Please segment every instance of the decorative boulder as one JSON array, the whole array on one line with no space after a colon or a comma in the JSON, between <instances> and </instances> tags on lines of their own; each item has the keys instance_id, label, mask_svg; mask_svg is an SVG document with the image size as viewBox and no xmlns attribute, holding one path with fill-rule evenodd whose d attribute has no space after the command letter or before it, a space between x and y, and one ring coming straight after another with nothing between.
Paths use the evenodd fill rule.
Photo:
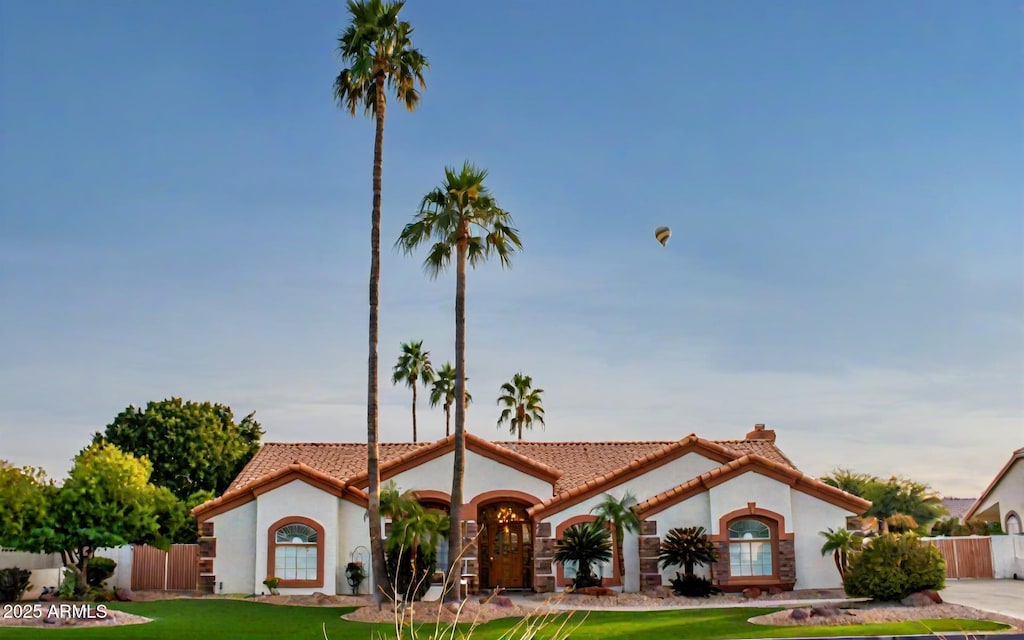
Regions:
<instances>
[{"instance_id":1,"label":"decorative boulder","mask_svg":"<svg viewBox=\"0 0 1024 640\"><path fill-rule=\"evenodd\" d=\"M931 597L922 592L918 592L910 595L900 601L902 605L912 607L921 607L934 605L935 603Z\"/></svg>"},{"instance_id":2,"label":"decorative boulder","mask_svg":"<svg viewBox=\"0 0 1024 640\"><path fill-rule=\"evenodd\" d=\"M824 606L816 606L811 608L810 617L832 617L839 616L841 613L839 609L833 606L826 605Z\"/></svg>"},{"instance_id":3,"label":"decorative boulder","mask_svg":"<svg viewBox=\"0 0 1024 640\"><path fill-rule=\"evenodd\" d=\"M807 610L799 608L791 610L790 618L794 620L804 620L808 618L809 614Z\"/></svg>"},{"instance_id":4,"label":"decorative boulder","mask_svg":"<svg viewBox=\"0 0 1024 640\"><path fill-rule=\"evenodd\" d=\"M488 598L482 598L480 603L484 603L489 600L491 604L500 607L506 608L510 608L514 606L513 601L507 596L503 596L499 595Z\"/></svg>"},{"instance_id":5,"label":"decorative boulder","mask_svg":"<svg viewBox=\"0 0 1024 640\"><path fill-rule=\"evenodd\" d=\"M132 592L128 590L119 588L115 592L115 596L118 601L126 602L130 602L134 600L134 596Z\"/></svg>"},{"instance_id":6,"label":"decorative boulder","mask_svg":"<svg viewBox=\"0 0 1024 640\"><path fill-rule=\"evenodd\" d=\"M780 587L773 585L771 586L770 586L768 591L769 595L774 596L783 593L783 591Z\"/></svg>"},{"instance_id":7,"label":"decorative boulder","mask_svg":"<svg viewBox=\"0 0 1024 640\"><path fill-rule=\"evenodd\" d=\"M936 604L942 604L943 600L940 595L936 590L928 589L920 592L927 596Z\"/></svg>"},{"instance_id":8,"label":"decorative boulder","mask_svg":"<svg viewBox=\"0 0 1024 640\"><path fill-rule=\"evenodd\" d=\"M748 599L754 599L759 598L762 594L762 590L758 587L748 587L741 592L743 596Z\"/></svg>"}]
</instances>

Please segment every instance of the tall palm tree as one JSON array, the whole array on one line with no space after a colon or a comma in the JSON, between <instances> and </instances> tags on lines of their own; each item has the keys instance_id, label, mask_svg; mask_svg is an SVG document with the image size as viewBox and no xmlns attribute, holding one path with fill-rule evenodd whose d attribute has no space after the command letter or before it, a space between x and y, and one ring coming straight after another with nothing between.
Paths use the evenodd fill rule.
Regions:
<instances>
[{"instance_id":1,"label":"tall palm tree","mask_svg":"<svg viewBox=\"0 0 1024 640\"><path fill-rule=\"evenodd\" d=\"M411 112L419 104L420 94L416 87L425 88L424 71L430 68L426 58L413 46L410 37L414 28L398 17L405 1L387 2L380 0L348 0L350 22L338 41L338 55L346 66L335 79L334 95L338 105L354 117L358 108L362 108L365 115L374 117L376 122L372 187L373 192L371 226L371 261L369 287L369 336L367 415L367 468L369 479L369 535L371 542L374 589L379 607L388 589L381 532L379 501L380 484L378 434L378 357L381 199L383 138L387 89L393 90L396 98Z\"/></svg>"},{"instance_id":2,"label":"tall palm tree","mask_svg":"<svg viewBox=\"0 0 1024 640\"><path fill-rule=\"evenodd\" d=\"M614 532L614 540L618 563L619 577L624 580L625 574L623 546L625 532L637 533L640 528L640 520L633 507L638 503L633 493L627 491L622 498L617 500L610 494L604 494L603 501L590 511L598 516L596 521L599 526L611 526Z\"/></svg>"},{"instance_id":3,"label":"tall palm tree","mask_svg":"<svg viewBox=\"0 0 1024 640\"><path fill-rule=\"evenodd\" d=\"M840 529L834 530L830 528L818 533L825 538L825 542L821 548L822 557L832 552L835 564L842 580L845 576L848 567L850 554L862 548L862 537L853 535L848 529Z\"/></svg>"},{"instance_id":4,"label":"tall palm tree","mask_svg":"<svg viewBox=\"0 0 1024 640\"><path fill-rule=\"evenodd\" d=\"M392 384L403 382L412 389L412 411L413 443L418 441L416 408L417 400L417 382L422 382L424 388L428 387L434 380L435 375L428 351L422 350L423 340L416 342L402 343L400 355L396 364L393 368Z\"/></svg>"},{"instance_id":5,"label":"tall palm tree","mask_svg":"<svg viewBox=\"0 0 1024 640\"><path fill-rule=\"evenodd\" d=\"M511 267L511 257L522 245L509 213L500 208L484 183L488 172L467 162L460 169L445 167L445 182L425 196L413 221L405 226L396 243L407 255L422 245L430 245L423 269L434 279L449 266L455 253L456 273L455 325L456 330L455 430L455 447L451 504L448 567L447 575L451 575L452 564L459 561L462 547L461 528L461 506L463 502L463 481L465 470L465 322L466 268L475 266L496 255L504 268ZM449 589L445 598L450 600L459 595Z\"/></svg>"},{"instance_id":6,"label":"tall palm tree","mask_svg":"<svg viewBox=\"0 0 1024 640\"><path fill-rule=\"evenodd\" d=\"M523 428L532 429L534 421L544 426L544 409L542 405L541 395L545 390L532 388L532 377L518 372L513 377L511 381L503 384L500 389L503 394L498 398L497 403L506 407L502 412L497 422L498 428L507 420L512 435L518 434L518 440L522 440Z\"/></svg>"},{"instance_id":7,"label":"tall palm tree","mask_svg":"<svg viewBox=\"0 0 1024 640\"><path fill-rule=\"evenodd\" d=\"M455 389L456 371L448 361L439 369L435 371L436 378L433 383L430 396L430 403L432 407L443 403L446 420L446 437L450 436L451 407L455 398ZM466 390L465 395L466 408L472 401L472 395Z\"/></svg>"}]
</instances>

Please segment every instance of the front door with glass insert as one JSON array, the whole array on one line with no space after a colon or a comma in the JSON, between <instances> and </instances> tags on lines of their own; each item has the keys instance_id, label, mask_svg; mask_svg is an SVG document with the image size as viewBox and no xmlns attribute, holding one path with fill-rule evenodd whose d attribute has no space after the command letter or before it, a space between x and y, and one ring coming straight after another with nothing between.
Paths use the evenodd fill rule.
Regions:
<instances>
[{"instance_id":1,"label":"front door with glass insert","mask_svg":"<svg viewBox=\"0 0 1024 640\"><path fill-rule=\"evenodd\" d=\"M531 581L532 545L531 527L525 506L512 503L501 503L484 506L478 518L483 526L479 540L481 579L481 585L490 588L499 587L509 589L529 588Z\"/></svg>"}]
</instances>

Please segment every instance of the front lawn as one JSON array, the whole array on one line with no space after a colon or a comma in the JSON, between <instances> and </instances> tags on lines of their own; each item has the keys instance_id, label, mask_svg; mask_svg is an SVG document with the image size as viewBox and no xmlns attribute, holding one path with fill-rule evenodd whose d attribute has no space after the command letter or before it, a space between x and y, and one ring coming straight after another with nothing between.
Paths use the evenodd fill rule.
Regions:
<instances>
[{"instance_id":1,"label":"front lawn","mask_svg":"<svg viewBox=\"0 0 1024 640\"><path fill-rule=\"evenodd\" d=\"M231 600L204 599L127 603L111 603L108 607L151 618L153 623L86 629L37 629L0 627L0 638L64 638L165 640L269 640L294 639L323 640L322 624L326 623L330 640L367 640L371 635L394 633L390 625L369 625L341 620L339 616L353 609L346 608L282 606ZM986 621L946 620L833 627L772 627L747 623L748 618L773 612L779 608L731 608L727 609L699 609L644 612L590 612L582 627L572 635L575 640L619 639L630 640L659 640L666 638L685 640L720 640L746 638L781 638L801 636L839 636L881 634L917 634L932 631L989 631L1007 629L1005 625ZM503 619L477 627L472 640L494 640L516 623L515 619ZM584 616L582 612L574 615L574 621Z\"/></svg>"}]
</instances>

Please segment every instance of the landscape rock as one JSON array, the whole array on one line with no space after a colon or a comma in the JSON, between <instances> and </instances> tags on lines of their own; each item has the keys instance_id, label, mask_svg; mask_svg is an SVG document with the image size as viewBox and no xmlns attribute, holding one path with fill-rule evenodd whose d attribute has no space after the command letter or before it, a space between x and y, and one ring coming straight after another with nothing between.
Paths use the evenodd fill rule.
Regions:
<instances>
[{"instance_id":1,"label":"landscape rock","mask_svg":"<svg viewBox=\"0 0 1024 640\"><path fill-rule=\"evenodd\" d=\"M129 590L119 588L115 592L115 596L118 601L127 602L134 601L134 594Z\"/></svg>"},{"instance_id":2,"label":"landscape rock","mask_svg":"<svg viewBox=\"0 0 1024 640\"><path fill-rule=\"evenodd\" d=\"M910 607L920 607L931 606L936 604L931 597L922 592L918 592L910 595L900 601L902 605Z\"/></svg>"},{"instance_id":3,"label":"landscape rock","mask_svg":"<svg viewBox=\"0 0 1024 640\"><path fill-rule=\"evenodd\" d=\"M803 620L808 618L809 614L807 610L798 608L792 610L789 617L795 620Z\"/></svg>"},{"instance_id":4,"label":"landscape rock","mask_svg":"<svg viewBox=\"0 0 1024 640\"><path fill-rule=\"evenodd\" d=\"M938 592L934 590L928 589L921 592L929 597L934 603L938 604L942 604L943 600Z\"/></svg>"},{"instance_id":5,"label":"landscape rock","mask_svg":"<svg viewBox=\"0 0 1024 640\"><path fill-rule=\"evenodd\" d=\"M835 617L841 615L840 610L836 607L828 605L823 606L815 606L811 608L810 615L812 617Z\"/></svg>"},{"instance_id":6,"label":"landscape rock","mask_svg":"<svg viewBox=\"0 0 1024 640\"><path fill-rule=\"evenodd\" d=\"M773 586L770 586L768 591L769 595L774 596L778 595L784 592L782 590L779 586L771 585Z\"/></svg>"},{"instance_id":7,"label":"landscape rock","mask_svg":"<svg viewBox=\"0 0 1024 640\"><path fill-rule=\"evenodd\" d=\"M758 587L748 587L741 592L743 596L748 599L754 599L759 598L762 594L762 590Z\"/></svg>"},{"instance_id":8,"label":"landscape rock","mask_svg":"<svg viewBox=\"0 0 1024 640\"><path fill-rule=\"evenodd\" d=\"M501 595L490 598L490 604L500 607L507 608L515 606L511 599L507 596L499 596ZM487 598L481 599L482 604L487 602Z\"/></svg>"}]
</instances>

